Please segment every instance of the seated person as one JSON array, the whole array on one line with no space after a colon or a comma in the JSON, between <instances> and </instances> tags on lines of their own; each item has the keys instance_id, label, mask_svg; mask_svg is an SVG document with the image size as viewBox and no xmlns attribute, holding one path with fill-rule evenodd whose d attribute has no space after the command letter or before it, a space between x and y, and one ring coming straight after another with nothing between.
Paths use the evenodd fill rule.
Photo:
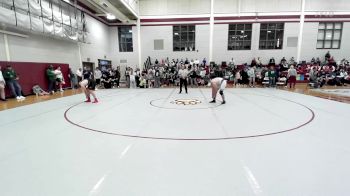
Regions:
<instances>
[{"instance_id":1,"label":"seated person","mask_svg":"<svg viewBox=\"0 0 350 196\"><path fill-rule=\"evenodd\" d=\"M251 61L251 67L258 65L257 64L257 62L255 58Z\"/></svg>"},{"instance_id":2,"label":"seated person","mask_svg":"<svg viewBox=\"0 0 350 196\"><path fill-rule=\"evenodd\" d=\"M271 65L275 66L275 60L273 56L269 61L269 66L273 66Z\"/></svg>"},{"instance_id":3,"label":"seated person","mask_svg":"<svg viewBox=\"0 0 350 196\"><path fill-rule=\"evenodd\" d=\"M112 75L111 77L108 71L104 71L106 72L103 72L101 79L101 83L102 82L105 89L109 89L112 88L112 81L113 83L112 79Z\"/></svg>"},{"instance_id":4,"label":"seated person","mask_svg":"<svg viewBox=\"0 0 350 196\"><path fill-rule=\"evenodd\" d=\"M292 57L289 62L288 64L291 65L295 65L296 63L294 59L294 57Z\"/></svg>"},{"instance_id":5,"label":"seated person","mask_svg":"<svg viewBox=\"0 0 350 196\"><path fill-rule=\"evenodd\" d=\"M280 62L280 64L284 65L285 64L288 62L286 61L285 57L283 57Z\"/></svg>"},{"instance_id":6,"label":"seated person","mask_svg":"<svg viewBox=\"0 0 350 196\"><path fill-rule=\"evenodd\" d=\"M147 86L147 82L145 78L145 76L143 73L141 77L140 76L140 80L139 87L142 88L146 88Z\"/></svg>"},{"instance_id":7,"label":"seated person","mask_svg":"<svg viewBox=\"0 0 350 196\"><path fill-rule=\"evenodd\" d=\"M42 96L45 95L49 95L49 93L43 90L40 86L36 84L36 86L35 84L32 88L34 94Z\"/></svg>"},{"instance_id":8,"label":"seated person","mask_svg":"<svg viewBox=\"0 0 350 196\"><path fill-rule=\"evenodd\" d=\"M269 82L269 86L271 87L275 87L276 85L276 73L275 68L274 66L270 66L270 70L268 72Z\"/></svg>"}]
</instances>

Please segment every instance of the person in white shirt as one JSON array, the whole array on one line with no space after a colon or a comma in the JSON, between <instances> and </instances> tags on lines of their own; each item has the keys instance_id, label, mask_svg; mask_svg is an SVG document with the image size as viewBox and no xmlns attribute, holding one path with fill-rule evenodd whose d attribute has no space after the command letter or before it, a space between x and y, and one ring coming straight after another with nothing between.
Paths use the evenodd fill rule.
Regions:
<instances>
[{"instance_id":1,"label":"person in white shirt","mask_svg":"<svg viewBox=\"0 0 350 196\"><path fill-rule=\"evenodd\" d=\"M4 78L2 74L1 67L0 65L0 100L5 101L6 101L5 94L5 87L6 83Z\"/></svg>"},{"instance_id":2,"label":"person in white shirt","mask_svg":"<svg viewBox=\"0 0 350 196\"><path fill-rule=\"evenodd\" d=\"M102 73L100 70L100 68L96 68L94 72L94 76L96 83L97 86L100 86L101 81Z\"/></svg>"},{"instance_id":3,"label":"person in white shirt","mask_svg":"<svg viewBox=\"0 0 350 196\"><path fill-rule=\"evenodd\" d=\"M62 74L61 69L59 66L54 72L56 76L56 80L57 84L60 88L60 91L63 92L63 90L62 85L65 84L64 78Z\"/></svg>"},{"instance_id":4,"label":"person in white shirt","mask_svg":"<svg viewBox=\"0 0 350 196\"><path fill-rule=\"evenodd\" d=\"M295 88L296 80L297 72L295 68L294 69L294 65L291 65L288 71L287 77L288 79L289 87L292 88L292 87Z\"/></svg>"},{"instance_id":5,"label":"person in white shirt","mask_svg":"<svg viewBox=\"0 0 350 196\"><path fill-rule=\"evenodd\" d=\"M130 80L130 88L136 88L136 82L135 73L131 67L130 70L130 76L129 74Z\"/></svg>"},{"instance_id":6,"label":"person in white shirt","mask_svg":"<svg viewBox=\"0 0 350 196\"><path fill-rule=\"evenodd\" d=\"M183 92L182 91L182 85L186 86L185 87L185 92L188 93L187 88L187 81L188 75L189 73L187 69L185 69L185 66L182 66L178 73L178 75L180 79L180 89L179 93Z\"/></svg>"},{"instance_id":7,"label":"person in white shirt","mask_svg":"<svg viewBox=\"0 0 350 196\"><path fill-rule=\"evenodd\" d=\"M211 80L212 95L212 99L214 99L209 103L216 103L216 96L218 91L222 98L222 104L225 104L225 97L223 92L227 84L227 81L228 77L223 77L225 78L220 77L216 77Z\"/></svg>"}]
</instances>

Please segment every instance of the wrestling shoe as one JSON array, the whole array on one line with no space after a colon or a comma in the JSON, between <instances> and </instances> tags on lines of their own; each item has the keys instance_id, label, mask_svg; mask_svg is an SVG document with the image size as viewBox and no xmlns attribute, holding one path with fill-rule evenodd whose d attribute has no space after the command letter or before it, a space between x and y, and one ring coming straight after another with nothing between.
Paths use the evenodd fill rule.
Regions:
<instances>
[{"instance_id":1,"label":"wrestling shoe","mask_svg":"<svg viewBox=\"0 0 350 196\"><path fill-rule=\"evenodd\" d=\"M91 103L98 103L98 100L96 99Z\"/></svg>"},{"instance_id":2,"label":"wrestling shoe","mask_svg":"<svg viewBox=\"0 0 350 196\"><path fill-rule=\"evenodd\" d=\"M222 104L225 104L227 102L223 101L222 100Z\"/></svg>"},{"instance_id":3,"label":"wrestling shoe","mask_svg":"<svg viewBox=\"0 0 350 196\"><path fill-rule=\"evenodd\" d=\"M208 103L217 103L215 102L217 101L213 100Z\"/></svg>"}]
</instances>

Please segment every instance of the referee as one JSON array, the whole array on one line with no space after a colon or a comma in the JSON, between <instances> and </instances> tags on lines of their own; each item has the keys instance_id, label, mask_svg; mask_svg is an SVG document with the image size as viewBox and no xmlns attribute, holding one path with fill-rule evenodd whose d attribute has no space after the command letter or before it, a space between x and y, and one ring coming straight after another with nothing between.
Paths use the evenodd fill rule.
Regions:
<instances>
[{"instance_id":1,"label":"referee","mask_svg":"<svg viewBox=\"0 0 350 196\"><path fill-rule=\"evenodd\" d=\"M187 78L189 73L187 69L186 70L184 65L182 65L180 71L179 69L178 75L180 79L180 88L179 95L182 91L182 87L183 83L185 87L185 92L188 93L187 90Z\"/></svg>"}]
</instances>

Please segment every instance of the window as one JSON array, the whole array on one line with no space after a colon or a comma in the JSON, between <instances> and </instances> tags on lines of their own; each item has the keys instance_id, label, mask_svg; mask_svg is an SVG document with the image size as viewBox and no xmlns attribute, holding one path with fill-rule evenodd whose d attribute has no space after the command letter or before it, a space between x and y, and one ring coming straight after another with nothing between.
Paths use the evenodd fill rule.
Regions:
<instances>
[{"instance_id":1,"label":"window","mask_svg":"<svg viewBox=\"0 0 350 196\"><path fill-rule=\"evenodd\" d=\"M252 24L231 24L229 25L228 38L228 50L250 50L251 48L251 40L252 28Z\"/></svg>"},{"instance_id":2,"label":"window","mask_svg":"<svg viewBox=\"0 0 350 196\"><path fill-rule=\"evenodd\" d=\"M341 23L319 23L318 31L317 44L316 48L319 49L340 49L341 40L342 34L342 30L343 24Z\"/></svg>"},{"instance_id":3,"label":"window","mask_svg":"<svg viewBox=\"0 0 350 196\"><path fill-rule=\"evenodd\" d=\"M119 27L118 28L119 49L119 52L133 52L133 46L132 31L132 27L130 26L121 26Z\"/></svg>"},{"instance_id":4,"label":"window","mask_svg":"<svg viewBox=\"0 0 350 196\"><path fill-rule=\"evenodd\" d=\"M259 45L259 49L282 49L283 44L284 28L284 23L261 23L260 32L260 38Z\"/></svg>"},{"instance_id":5,"label":"window","mask_svg":"<svg viewBox=\"0 0 350 196\"><path fill-rule=\"evenodd\" d=\"M195 51L195 25L179 25L177 26L173 26L173 51Z\"/></svg>"}]
</instances>

